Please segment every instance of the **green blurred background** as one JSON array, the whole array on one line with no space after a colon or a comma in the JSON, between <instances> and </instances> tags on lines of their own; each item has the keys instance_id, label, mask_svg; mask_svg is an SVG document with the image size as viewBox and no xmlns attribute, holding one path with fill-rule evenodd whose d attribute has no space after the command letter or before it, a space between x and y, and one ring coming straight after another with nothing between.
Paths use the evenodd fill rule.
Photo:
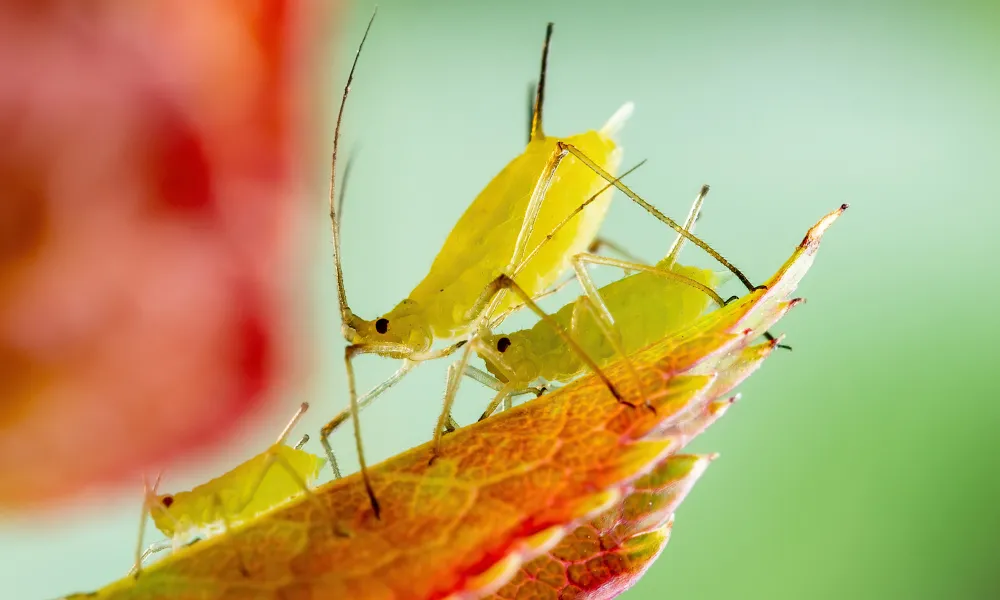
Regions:
<instances>
[{"instance_id":1,"label":"green blurred background","mask_svg":"<svg viewBox=\"0 0 1000 600\"><path fill-rule=\"evenodd\" d=\"M390 308L416 284L464 207L498 169L522 149L526 135L527 85L535 78L545 22L556 21L545 116L547 133L561 136L600 126L626 99L636 102L636 113L621 135L627 165L646 157L650 162L630 178L632 187L668 213L682 218L701 183L713 185L698 232L757 281L774 272L817 218L846 201L853 206L831 231L799 293L810 300L780 324L795 352L776 354L743 388L744 400L694 446L722 453L678 512L672 542L647 575L625 598L913 598L999 598L1000 541L1000 410L989 378L997 357L997 175L1000 169L1000 7L997 3L643 1L481 2L383 0L347 106L345 151L356 155L343 229L346 277L352 308L370 318ZM44 523L0 524L0 579L4 598L46 598L99 586L124 574L130 565L140 502L137 489L111 497L93 497L72 512ZM312 432L346 403L323 193L330 122L317 124L315 264L308 267L314 284L315 376L286 404L256 418L238 439L197 465L172 472L166 487L181 488L216 475L269 443L298 400L310 399L315 407L302 430ZM437 414L446 364L420 369L365 413L364 428L371 463L428 440ZM606 221L605 235L652 262L663 254L672 236L619 194ZM373 3L354 2L340 23L328 79L316 84L332 109ZM458 403L463 423L479 413L490 394L468 381ZM395 369L390 360L360 359L360 385L367 388ZM356 467L349 432L342 431L335 442L347 468ZM711 265L690 247L684 261Z\"/></svg>"}]
</instances>

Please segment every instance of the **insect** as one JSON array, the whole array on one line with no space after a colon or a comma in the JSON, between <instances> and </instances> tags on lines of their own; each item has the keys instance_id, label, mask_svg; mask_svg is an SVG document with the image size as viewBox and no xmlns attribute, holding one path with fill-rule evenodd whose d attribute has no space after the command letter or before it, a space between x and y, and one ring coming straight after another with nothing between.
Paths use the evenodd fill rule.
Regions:
<instances>
[{"instance_id":1,"label":"insect","mask_svg":"<svg viewBox=\"0 0 1000 600\"><path fill-rule=\"evenodd\" d=\"M137 576L141 570L143 560L151 554L170 548L176 549L197 535L229 528L232 524L247 520L292 498L304 493L318 502L308 486L318 477L326 459L300 449L308 439L306 435L294 448L285 444L286 438L308 408L308 403L302 403L275 443L264 452L253 457L224 474L190 490L169 494L156 494L160 479L159 475L151 488L144 482L144 498L141 524L133 573ZM147 512L157 529L167 536L167 540L154 544L141 553L143 533Z\"/></svg>"},{"instance_id":2,"label":"insect","mask_svg":"<svg viewBox=\"0 0 1000 600\"><path fill-rule=\"evenodd\" d=\"M370 21L347 79L335 129L330 192L330 213L336 275L343 336L349 343L345 350L350 407L321 429L321 441L336 475L340 475L327 438L338 425L351 416L362 474L376 515L380 511L367 475L357 414L361 408L398 381L421 361L450 355L481 327L481 316L505 311L515 300L505 295L505 286L491 286L498 276L518 270L521 290L530 297L548 288L569 265L569 257L584 250L594 238L611 200L610 190L594 172L569 159L560 178L554 178L553 154L559 140L571 141L610 172L617 170L622 155L613 138L633 110L630 102L617 111L601 129L565 138L546 137L542 125L545 76L552 23L547 27L541 70L532 117L531 140L523 153L511 161L474 200L449 234L425 278L391 311L371 321L355 315L347 301L341 262L340 228L334 199L337 147L344 108L360 50L371 26ZM375 354L404 360L397 372L359 400L355 385L352 361L359 354ZM529 260L522 260L526 248L539 245L543 236L563 215L579 205L580 199L596 195L596 199ZM434 341L459 341L445 348L432 351Z\"/></svg>"},{"instance_id":3,"label":"insect","mask_svg":"<svg viewBox=\"0 0 1000 600\"><path fill-rule=\"evenodd\" d=\"M552 319L571 334L591 357L601 365L618 356L628 355L690 323L706 309L711 300L721 307L725 301L713 290L719 283L717 274L709 270L679 265L675 262L685 239L678 235L665 257L653 266L586 253L573 257L573 266L585 294L553 313ZM489 373L469 367L465 374L496 390L497 394L479 420L486 418L504 401L508 407L513 396L537 391L536 383L565 382L583 373L587 368L545 321L531 328L507 334L491 334L483 338L484 345L501 355L505 370L497 369L497 354L480 352ZM597 289L586 268L586 263L608 265L637 272ZM700 189L683 227L691 233L709 189L707 185Z\"/></svg>"}]
</instances>

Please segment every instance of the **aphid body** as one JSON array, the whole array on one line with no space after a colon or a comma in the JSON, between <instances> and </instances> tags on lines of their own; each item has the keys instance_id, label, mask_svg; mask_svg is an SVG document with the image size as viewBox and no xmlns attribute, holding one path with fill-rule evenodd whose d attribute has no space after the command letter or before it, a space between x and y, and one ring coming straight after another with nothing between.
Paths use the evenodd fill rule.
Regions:
<instances>
[{"instance_id":1,"label":"aphid body","mask_svg":"<svg viewBox=\"0 0 1000 600\"><path fill-rule=\"evenodd\" d=\"M599 288L600 295L614 319L615 329L625 353L630 354L690 324L707 309L713 299L703 291L686 283L647 272L638 272ZM518 378L511 382L515 387L523 388L540 383L567 382L586 371L586 366L553 330L549 323L540 321L530 328L506 334L492 334L484 339L485 343L500 352L506 365ZM573 336L587 354L602 366L619 355L602 331L596 316L578 300L564 306L552 315L553 319ZM667 270L713 290L718 284L719 276L711 270L679 265L667 265L665 260L656 264L655 268ZM490 360L486 360L487 370L499 379L504 378Z\"/></svg>"},{"instance_id":2,"label":"aphid body","mask_svg":"<svg viewBox=\"0 0 1000 600\"><path fill-rule=\"evenodd\" d=\"M327 459L284 444L276 444L267 451L251 458L223 475L183 492L157 495L151 500L150 513L156 527L168 537L185 536L197 532L222 528L227 520L231 524L249 519L303 493L302 483L310 485L319 475ZM285 468L267 464L270 462L284 463ZM289 469L298 475L298 480L289 473Z\"/></svg>"},{"instance_id":3,"label":"aphid body","mask_svg":"<svg viewBox=\"0 0 1000 600\"><path fill-rule=\"evenodd\" d=\"M318 477L326 459L299 449L309 440L307 435L293 448L285 444L288 435L310 406L303 402L276 440L267 450L249 459L222 475L197 486L190 490L171 494L157 494L160 475L150 489L143 477L144 496L133 573L137 577L141 574L143 562L149 555L172 548L176 550L186 543L192 543L200 536L227 530L231 525L250 519L295 497L304 494L325 510L308 486ZM142 550L147 515L151 517L155 525L168 538ZM335 534L340 533L339 524L333 523Z\"/></svg>"}]
</instances>

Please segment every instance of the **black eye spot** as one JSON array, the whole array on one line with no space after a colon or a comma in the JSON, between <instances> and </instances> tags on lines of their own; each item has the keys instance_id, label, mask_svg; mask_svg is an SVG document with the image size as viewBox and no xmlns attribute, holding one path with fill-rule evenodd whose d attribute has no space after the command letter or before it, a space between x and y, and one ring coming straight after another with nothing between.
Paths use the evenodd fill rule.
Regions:
<instances>
[{"instance_id":1,"label":"black eye spot","mask_svg":"<svg viewBox=\"0 0 1000 600\"><path fill-rule=\"evenodd\" d=\"M497 350L502 353L508 349L511 344L511 340L507 337L501 337L497 342Z\"/></svg>"},{"instance_id":2,"label":"black eye spot","mask_svg":"<svg viewBox=\"0 0 1000 600\"><path fill-rule=\"evenodd\" d=\"M174 498L170 495L162 496L161 503L165 508L169 508L173 503L174 502Z\"/></svg>"},{"instance_id":3,"label":"black eye spot","mask_svg":"<svg viewBox=\"0 0 1000 600\"><path fill-rule=\"evenodd\" d=\"M385 334L388 330L389 322L387 318L381 318L376 321L375 326L377 332L381 334Z\"/></svg>"}]
</instances>

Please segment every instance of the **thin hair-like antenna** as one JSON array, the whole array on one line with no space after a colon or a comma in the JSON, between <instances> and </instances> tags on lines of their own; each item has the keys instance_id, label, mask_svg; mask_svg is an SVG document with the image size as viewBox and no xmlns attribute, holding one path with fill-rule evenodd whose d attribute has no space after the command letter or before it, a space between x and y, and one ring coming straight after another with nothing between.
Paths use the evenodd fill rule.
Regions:
<instances>
[{"instance_id":1,"label":"thin hair-like antenna","mask_svg":"<svg viewBox=\"0 0 1000 600\"><path fill-rule=\"evenodd\" d=\"M686 230L679 224L650 204L612 175L574 146L558 140L556 146L560 151L570 153L585 165L617 188L628 197L643 208L650 214L668 226L703 250L736 276L751 292L760 289L767 289L767 285L754 286L744 274L718 252L705 242Z\"/></svg>"},{"instance_id":2,"label":"thin hair-like antenna","mask_svg":"<svg viewBox=\"0 0 1000 600\"><path fill-rule=\"evenodd\" d=\"M338 293L338 301L343 324L348 325L353 315L348 306L341 262L341 247L336 195L336 161L339 147L340 131L347 99L361 52L377 13L377 6L373 12L361 42L355 55L344 89L336 120L331 161L331 167L329 201L329 210L332 230L334 259Z\"/></svg>"},{"instance_id":3,"label":"thin hair-like antenna","mask_svg":"<svg viewBox=\"0 0 1000 600\"><path fill-rule=\"evenodd\" d=\"M532 113L531 125L529 141L537 139L542 139L545 137L542 124L542 115L549 49L554 27L554 23L550 22L547 25L545 37L543 44L540 73L535 93L535 98Z\"/></svg>"},{"instance_id":4,"label":"thin hair-like antenna","mask_svg":"<svg viewBox=\"0 0 1000 600\"><path fill-rule=\"evenodd\" d=\"M343 174L339 196L337 201L338 229L343 219L343 209L345 201L347 186L351 174L359 151L356 147L353 152L348 155Z\"/></svg>"}]
</instances>

